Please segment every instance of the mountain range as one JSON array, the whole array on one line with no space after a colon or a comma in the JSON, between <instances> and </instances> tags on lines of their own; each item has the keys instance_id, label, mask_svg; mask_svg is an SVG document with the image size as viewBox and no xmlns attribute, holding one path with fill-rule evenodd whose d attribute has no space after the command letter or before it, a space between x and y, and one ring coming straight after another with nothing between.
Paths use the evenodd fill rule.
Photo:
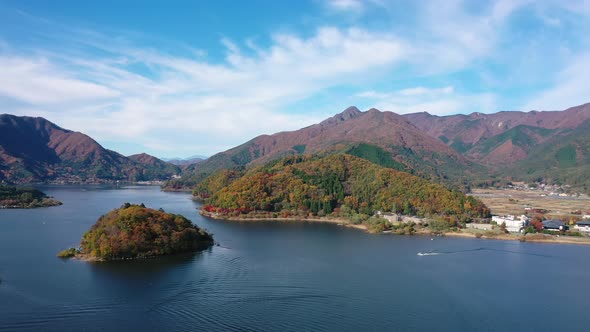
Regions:
<instances>
[{"instance_id":1,"label":"mountain range","mask_svg":"<svg viewBox=\"0 0 590 332\"><path fill-rule=\"evenodd\" d=\"M475 185L518 180L568 184L586 191L590 188L590 103L560 111L500 112L492 114L475 113L464 115L436 116L425 112L402 115L371 109L364 112L353 106L321 122L298 130L258 136L240 145L201 161L179 166L143 153L127 157L103 147L87 135L62 128L42 118L22 117L5 114L0 116L0 180L16 183L47 181L81 182L163 180L182 173L182 178L167 182L167 188L192 188L213 173L223 169L246 170L292 155L309 155L326 156L343 153L362 158L384 167L413 174L422 178L462 189Z\"/></svg>"},{"instance_id":2,"label":"mountain range","mask_svg":"<svg viewBox=\"0 0 590 332\"><path fill-rule=\"evenodd\" d=\"M99 182L119 180L128 181L164 180L181 172L178 167L146 154L142 154L126 157L116 152L104 148L94 140L87 135L62 128L45 119L38 117L21 117L2 113L0 117L0 180L13 183L21 183L55 181L64 182Z\"/></svg>"}]
</instances>

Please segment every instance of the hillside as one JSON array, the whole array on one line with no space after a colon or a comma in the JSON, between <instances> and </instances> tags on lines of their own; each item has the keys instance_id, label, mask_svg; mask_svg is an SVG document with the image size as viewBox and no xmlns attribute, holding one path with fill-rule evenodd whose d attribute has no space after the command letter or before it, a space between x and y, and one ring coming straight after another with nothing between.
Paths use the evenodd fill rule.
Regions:
<instances>
[{"instance_id":1,"label":"hillside","mask_svg":"<svg viewBox=\"0 0 590 332\"><path fill-rule=\"evenodd\" d=\"M136 179L143 179L147 180L156 179L168 179L173 175L180 174L181 170L179 166L166 162L155 157L145 153L128 156L129 159L142 166L138 173L135 176Z\"/></svg>"},{"instance_id":2,"label":"hillside","mask_svg":"<svg viewBox=\"0 0 590 332\"><path fill-rule=\"evenodd\" d=\"M590 137L587 133L590 126L590 104L585 104L561 111L501 112L490 114L473 113L468 115L436 116L425 113L417 113L405 115L408 120L426 133L436 138L467 158L488 166L500 177L522 180L541 180L553 183L574 185L583 189L590 190L590 180L586 175L590 170Z\"/></svg>"},{"instance_id":3,"label":"hillside","mask_svg":"<svg viewBox=\"0 0 590 332\"><path fill-rule=\"evenodd\" d=\"M465 221L489 215L489 211L483 203L458 191L452 191L439 184L433 183L410 174L379 166L361 158L345 154L337 154L328 156L294 156L271 162L266 165L255 168L242 175L234 173L221 172L204 181L197 194L202 197L209 195L205 202L204 211L229 216L238 216L262 211L284 217L293 216L344 216L350 218L360 215L367 217L378 211L402 213L407 215L428 216L443 216L456 221Z\"/></svg>"},{"instance_id":4,"label":"hillside","mask_svg":"<svg viewBox=\"0 0 590 332\"><path fill-rule=\"evenodd\" d=\"M329 154L345 152L369 159L384 166L406 171L428 179L458 185L482 171L481 167L465 158L439 140L426 134L401 116L391 112L384 112L374 109L362 112L355 107L350 107L343 112L314 125L294 131L259 136L239 146L213 156L205 161L187 168L182 180L168 185L172 187L197 184L209 175L221 169L249 168L291 155L312 154Z\"/></svg>"},{"instance_id":5,"label":"hillside","mask_svg":"<svg viewBox=\"0 0 590 332\"><path fill-rule=\"evenodd\" d=\"M118 180L133 181L168 179L171 175L179 173L179 169L160 161L151 160L145 157L129 158L110 150L104 148L89 136L62 128L43 118L24 117L2 114L0 118L0 180L15 183L25 183L47 181L80 182L97 182Z\"/></svg>"}]
</instances>

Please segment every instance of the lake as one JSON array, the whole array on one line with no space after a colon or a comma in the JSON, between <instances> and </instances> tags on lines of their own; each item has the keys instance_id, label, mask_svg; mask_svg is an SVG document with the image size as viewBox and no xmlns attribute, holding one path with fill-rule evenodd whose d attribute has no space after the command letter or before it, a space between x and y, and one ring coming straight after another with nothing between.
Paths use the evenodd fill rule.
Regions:
<instances>
[{"instance_id":1,"label":"lake","mask_svg":"<svg viewBox=\"0 0 590 332\"><path fill-rule=\"evenodd\" d=\"M590 246L547 244L441 237L374 235L331 224L296 222L230 222L207 219L198 215L198 205L186 193L163 193L156 187L53 186L40 188L62 202L63 206L30 210L0 210L0 331L381 331L588 331L590 327L589 301L590 271ZM184 215L198 225L213 233L220 245L196 254L129 262L92 263L56 258L58 251L78 244L83 233L102 215L126 202L143 203L150 207ZM421 256L417 253L435 251L438 255Z\"/></svg>"}]
</instances>

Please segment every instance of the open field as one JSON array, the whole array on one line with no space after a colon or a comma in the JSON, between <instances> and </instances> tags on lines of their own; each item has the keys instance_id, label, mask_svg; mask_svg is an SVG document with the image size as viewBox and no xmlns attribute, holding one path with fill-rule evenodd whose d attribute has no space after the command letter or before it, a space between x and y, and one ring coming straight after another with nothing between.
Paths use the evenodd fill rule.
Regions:
<instances>
[{"instance_id":1,"label":"open field","mask_svg":"<svg viewBox=\"0 0 590 332\"><path fill-rule=\"evenodd\" d=\"M529 207L533 209L544 209L549 210L548 216L573 216L572 212L576 211L580 211L584 214L590 214L590 197L586 196L575 197L541 196L544 193L540 191L531 191L495 189L473 189L472 195L482 200L491 210L493 214L501 215L508 214L519 215L525 213L525 208Z\"/></svg>"}]
</instances>

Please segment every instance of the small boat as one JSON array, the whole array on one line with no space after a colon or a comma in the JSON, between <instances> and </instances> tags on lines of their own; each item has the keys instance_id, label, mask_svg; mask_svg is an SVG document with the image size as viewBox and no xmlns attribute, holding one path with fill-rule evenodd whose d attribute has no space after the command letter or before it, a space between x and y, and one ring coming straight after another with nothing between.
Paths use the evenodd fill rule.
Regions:
<instances>
[{"instance_id":1,"label":"small boat","mask_svg":"<svg viewBox=\"0 0 590 332\"><path fill-rule=\"evenodd\" d=\"M416 254L419 256L426 256L437 255L440 253L432 252L428 252L424 253L420 252Z\"/></svg>"}]
</instances>

